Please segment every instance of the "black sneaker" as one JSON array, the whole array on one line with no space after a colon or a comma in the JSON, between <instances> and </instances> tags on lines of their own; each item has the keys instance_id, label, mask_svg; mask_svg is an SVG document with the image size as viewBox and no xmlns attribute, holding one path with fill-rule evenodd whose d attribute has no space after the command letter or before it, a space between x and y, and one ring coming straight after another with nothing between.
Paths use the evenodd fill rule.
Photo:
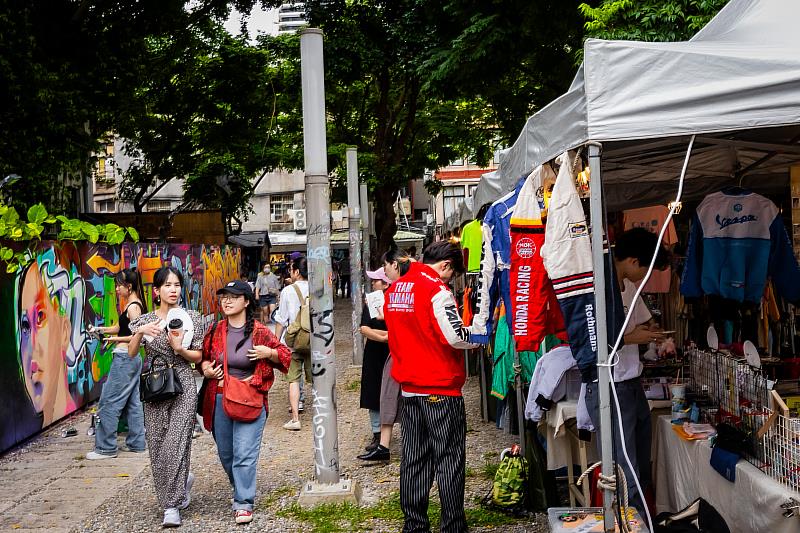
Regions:
<instances>
[{"instance_id":1,"label":"black sneaker","mask_svg":"<svg viewBox=\"0 0 800 533\"><path fill-rule=\"evenodd\" d=\"M390 458L390 450L387 448L379 444L373 451L357 456L358 459L366 461L388 461Z\"/></svg>"}]
</instances>

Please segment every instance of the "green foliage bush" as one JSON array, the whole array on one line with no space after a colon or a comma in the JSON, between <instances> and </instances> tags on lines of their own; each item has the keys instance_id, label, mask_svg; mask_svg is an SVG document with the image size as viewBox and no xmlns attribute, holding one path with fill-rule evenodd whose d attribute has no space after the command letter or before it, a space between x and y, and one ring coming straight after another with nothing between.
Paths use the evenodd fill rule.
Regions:
<instances>
[{"instance_id":1,"label":"green foliage bush","mask_svg":"<svg viewBox=\"0 0 800 533\"><path fill-rule=\"evenodd\" d=\"M40 203L32 206L28 209L26 219L21 218L16 208L0 203L0 241L26 242L24 249L14 252L15 247L0 245L0 260L6 263L6 272L13 273L31 262L33 249L46 233L54 234L57 240L88 241L92 243L100 242L115 245L122 243L128 237L136 243L139 239L138 231L131 227L122 227L112 223L97 225L81 220L68 218L62 215L55 216L48 213L44 205Z\"/></svg>"}]
</instances>

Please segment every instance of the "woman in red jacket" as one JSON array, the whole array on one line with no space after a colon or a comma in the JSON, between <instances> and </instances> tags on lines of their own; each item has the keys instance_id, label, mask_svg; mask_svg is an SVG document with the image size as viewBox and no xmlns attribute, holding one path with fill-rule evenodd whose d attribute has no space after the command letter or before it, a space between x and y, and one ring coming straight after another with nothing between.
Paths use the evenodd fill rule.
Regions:
<instances>
[{"instance_id":1,"label":"woman in red jacket","mask_svg":"<svg viewBox=\"0 0 800 533\"><path fill-rule=\"evenodd\" d=\"M234 490L233 508L237 525L251 522L256 488L256 470L264 427L268 413L268 392L274 382L274 368L286 374L291 360L291 351L263 324L255 320L258 307L250 285L240 279L227 284L217 292L225 318L211 326L204 339L202 360L200 368L207 381L202 401L202 413L206 429L213 432L221 462ZM245 422L232 418L223 407L224 383L226 378L244 381L263 395L263 409L255 421ZM227 376L225 372L225 358L227 358Z\"/></svg>"}]
</instances>

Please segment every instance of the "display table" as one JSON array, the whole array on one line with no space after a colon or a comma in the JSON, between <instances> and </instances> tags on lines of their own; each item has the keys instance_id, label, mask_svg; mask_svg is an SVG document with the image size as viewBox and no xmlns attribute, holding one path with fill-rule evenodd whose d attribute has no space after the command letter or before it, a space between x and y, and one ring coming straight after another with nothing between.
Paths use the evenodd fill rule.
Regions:
<instances>
[{"instance_id":1,"label":"display table","mask_svg":"<svg viewBox=\"0 0 800 533\"><path fill-rule=\"evenodd\" d=\"M654 457L654 483L656 491L656 512L674 512L682 509L699 497L709 502L724 518L732 533L742 532L796 533L800 530L800 518L783 518L780 506L790 497L800 498L798 494L794 493L766 475L743 458L736 466L736 483L728 482L710 466L711 449L707 441L684 441L672 430L669 417L661 416L657 423L656 453Z\"/></svg>"}]
</instances>

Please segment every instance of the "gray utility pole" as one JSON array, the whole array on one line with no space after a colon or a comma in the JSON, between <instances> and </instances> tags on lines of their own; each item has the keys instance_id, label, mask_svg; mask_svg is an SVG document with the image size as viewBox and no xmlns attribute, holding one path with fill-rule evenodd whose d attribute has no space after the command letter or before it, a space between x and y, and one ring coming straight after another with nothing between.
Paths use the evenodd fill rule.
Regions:
<instances>
[{"instance_id":1,"label":"gray utility pole","mask_svg":"<svg viewBox=\"0 0 800 533\"><path fill-rule=\"evenodd\" d=\"M606 280L605 275L604 238L601 164L601 145L597 143L590 143L588 149L591 180L590 192L591 244L592 248L595 297L595 310L596 326L600 427L602 471L603 476L616 475L613 459L612 419L609 368L607 364L609 359L606 324L607 320L605 289ZM612 505L614 494L611 490L603 490L604 523L605 531L614 531L615 521ZM568 160L561 164L571 164L572 162Z\"/></svg>"},{"instance_id":2,"label":"gray utility pole","mask_svg":"<svg viewBox=\"0 0 800 533\"><path fill-rule=\"evenodd\" d=\"M370 260L370 214L368 198L367 185L363 182L359 187L361 213L363 252L362 256L363 264L369 269L371 265Z\"/></svg>"},{"instance_id":3,"label":"gray utility pole","mask_svg":"<svg viewBox=\"0 0 800 533\"><path fill-rule=\"evenodd\" d=\"M336 370L334 348L333 295L330 244L330 207L327 159L323 52L323 32L315 27L300 31L301 75L304 145L306 207L308 216L307 239L311 332L312 411L315 482L304 483L299 501L302 506L333 500L358 500L351 482L340 482L340 472L336 402Z\"/></svg>"},{"instance_id":4,"label":"gray utility pole","mask_svg":"<svg viewBox=\"0 0 800 533\"><path fill-rule=\"evenodd\" d=\"M362 265L360 220L361 216L359 204L359 183L357 157L357 149L353 147L347 147L346 152L349 234L349 251L350 255L351 283L350 292L352 308L353 365L363 365L363 341L360 332L360 318L362 307Z\"/></svg>"}]
</instances>

